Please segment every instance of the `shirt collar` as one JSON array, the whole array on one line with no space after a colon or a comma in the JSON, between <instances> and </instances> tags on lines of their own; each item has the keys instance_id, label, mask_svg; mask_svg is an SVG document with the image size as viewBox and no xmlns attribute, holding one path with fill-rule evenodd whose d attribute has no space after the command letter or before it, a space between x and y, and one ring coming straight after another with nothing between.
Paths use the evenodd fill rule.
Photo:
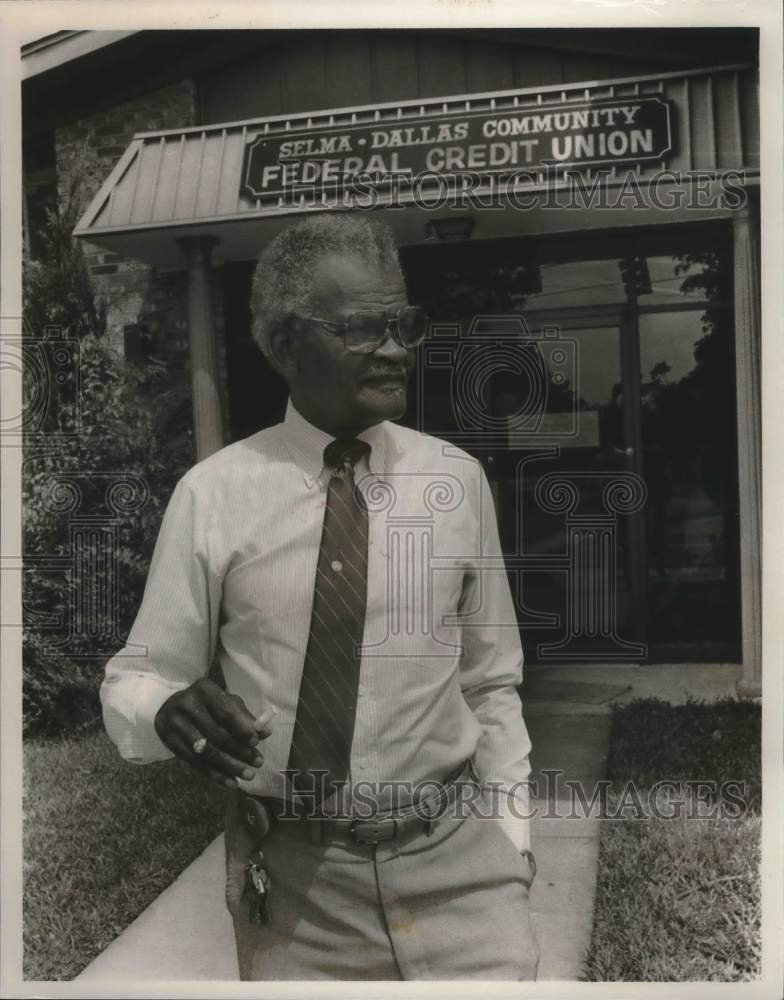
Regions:
<instances>
[{"instance_id":1,"label":"shirt collar","mask_svg":"<svg viewBox=\"0 0 784 1000\"><path fill-rule=\"evenodd\" d=\"M299 413L289 398L283 424L285 443L292 457L302 469L307 486L311 487L323 472L324 466L323 455L325 447L335 438L311 424ZM371 449L368 464L370 471L375 475L382 475L385 469L386 439L386 421L361 432L357 437L370 445Z\"/></svg>"}]
</instances>

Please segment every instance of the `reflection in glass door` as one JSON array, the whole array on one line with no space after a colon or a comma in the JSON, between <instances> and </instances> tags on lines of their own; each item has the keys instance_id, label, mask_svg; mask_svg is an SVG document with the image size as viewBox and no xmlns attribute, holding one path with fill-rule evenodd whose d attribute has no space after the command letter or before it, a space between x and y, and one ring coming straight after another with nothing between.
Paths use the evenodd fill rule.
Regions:
<instances>
[{"instance_id":1,"label":"reflection in glass door","mask_svg":"<svg viewBox=\"0 0 784 1000\"><path fill-rule=\"evenodd\" d=\"M675 649L697 643L709 649L732 642L738 630L737 585L738 516L737 509L735 396L730 333L722 310L709 309L672 312L653 312L640 314L641 420L648 499L646 505L647 581L650 643L671 645Z\"/></svg>"},{"instance_id":2,"label":"reflection in glass door","mask_svg":"<svg viewBox=\"0 0 784 1000\"><path fill-rule=\"evenodd\" d=\"M596 660L738 659L740 650L737 497L733 347L727 267L721 232L682 229L640 233L592 234L544 241L504 240L408 248L404 254L412 299L426 306L434 322L433 339L423 346L419 379L407 422L465 448L482 461L495 495L501 535L528 661ZM455 376L470 351L486 353L485 375L476 402L487 417L487 432L467 435L456 403Z\"/></svg>"},{"instance_id":3,"label":"reflection in glass door","mask_svg":"<svg viewBox=\"0 0 784 1000\"><path fill-rule=\"evenodd\" d=\"M517 431L515 415L522 409L524 386L497 388L492 402L495 411L508 414L509 434L507 449L498 449L490 464L504 549L516 587L521 626L531 660L626 660L643 658L644 580L639 548L633 544L633 516L644 504L644 487L633 471L631 423L627 417L628 395L623 389L623 355L624 319L620 310L602 310L583 318L552 311L527 315L531 342L543 344L553 337L573 362L569 377L558 383L555 370L548 370L549 391L535 436Z\"/></svg>"}]
</instances>

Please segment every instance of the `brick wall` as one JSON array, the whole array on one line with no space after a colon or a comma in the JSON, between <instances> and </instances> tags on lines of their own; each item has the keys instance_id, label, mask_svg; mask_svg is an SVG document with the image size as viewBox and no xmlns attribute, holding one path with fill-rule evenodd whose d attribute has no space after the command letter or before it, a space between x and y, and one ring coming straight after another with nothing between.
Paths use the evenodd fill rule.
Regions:
<instances>
[{"instance_id":1,"label":"brick wall","mask_svg":"<svg viewBox=\"0 0 784 1000\"><path fill-rule=\"evenodd\" d=\"M140 262L121 257L94 244L82 243L96 296L105 302L107 313L107 341L120 354L124 351L126 327L142 326L152 339L154 356L183 378L189 378L186 275L184 271L161 271ZM75 182L80 212L86 208L115 165L136 132L192 126L195 122L196 95L193 80L185 79L165 88L89 116L57 129L55 136L58 194L62 204ZM215 296L218 339L218 354L225 420L228 413L226 368L222 318L222 273L215 271Z\"/></svg>"}]
</instances>

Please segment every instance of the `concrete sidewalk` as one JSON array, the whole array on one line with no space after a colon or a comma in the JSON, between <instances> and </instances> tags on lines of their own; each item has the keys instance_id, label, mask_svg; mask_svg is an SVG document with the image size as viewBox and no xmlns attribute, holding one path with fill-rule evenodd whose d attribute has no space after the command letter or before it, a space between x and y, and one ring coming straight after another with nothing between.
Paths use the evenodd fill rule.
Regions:
<instances>
[{"instance_id":1,"label":"concrete sidewalk","mask_svg":"<svg viewBox=\"0 0 784 1000\"><path fill-rule=\"evenodd\" d=\"M541 771L559 769L559 784L568 779L580 781L588 797L593 784L605 775L611 704L639 697L658 697L675 704L690 696L710 700L720 695L733 695L741 667L734 665L680 665L651 667L604 665L528 668L523 693L525 715L533 743L532 768L539 794L531 837L539 871L532 891L532 906L542 953L539 980L575 981L580 975L584 953L590 942L598 853L600 820L547 818L555 812L549 790L559 799L560 791ZM76 979L87 983L152 980L237 980L232 923L223 902L224 880L223 840L221 836Z\"/></svg>"}]
</instances>

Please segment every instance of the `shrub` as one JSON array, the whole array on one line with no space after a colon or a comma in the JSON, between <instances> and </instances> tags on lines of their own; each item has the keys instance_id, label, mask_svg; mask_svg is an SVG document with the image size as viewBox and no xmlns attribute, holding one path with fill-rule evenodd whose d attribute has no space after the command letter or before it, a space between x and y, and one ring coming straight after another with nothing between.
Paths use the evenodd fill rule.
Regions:
<instances>
[{"instance_id":1,"label":"shrub","mask_svg":"<svg viewBox=\"0 0 784 1000\"><path fill-rule=\"evenodd\" d=\"M34 421L27 421L23 473L23 700L25 732L67 729L99 718L97 692L106 659L122 644L142 596L148 562L166 502L175 482L193 459L187 388L176 384L160 366L136 366L117 355L102 339L105 324L103 307L94 303L84 260L70 236L75 219L72 198L59 217L51 212L44 244L48 256L25 265L25 313L33 362L24 375L25 402L43 401ZM49 358L64 345L69 346L69 361L55 377Z\"/></svg>"}]
</instances>

